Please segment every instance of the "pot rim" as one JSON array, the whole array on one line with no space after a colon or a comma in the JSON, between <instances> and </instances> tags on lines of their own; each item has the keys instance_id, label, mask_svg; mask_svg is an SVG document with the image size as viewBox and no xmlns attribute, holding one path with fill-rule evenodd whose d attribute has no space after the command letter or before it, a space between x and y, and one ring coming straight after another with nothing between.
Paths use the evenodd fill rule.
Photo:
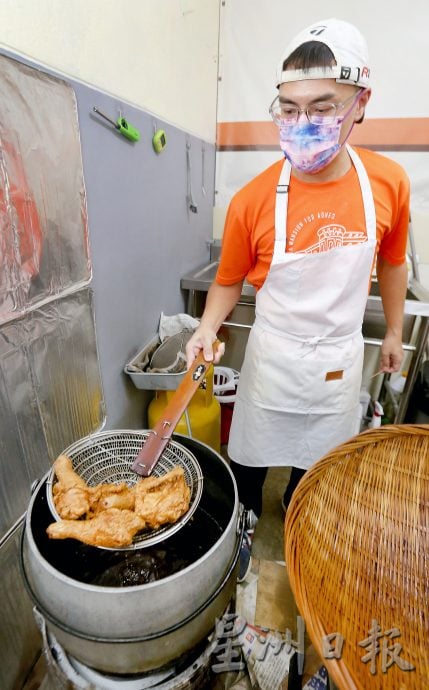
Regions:
<instances>
[{"instance_id":1,"label":"pot rim","mask_svg":"<svg viewBox=\"0 0 429 690\"><path fill-rule=\"evenodd\" d=\"M23 549L21 545L21 567L25 585L32 599L36 602L35 607L45 619L49 621L58 628L69 634L73 635L81 639L100 643L123 644L136 643L148 641L173 633L190 622L199 615L219 596L234 573L239 558L245 523L243 511L240 516L236 540L235 549L226 573L221 581L209 597L194 611L184 619L164 630L155 632L148 635L137 637L124 637L118 638L95 636L87 633L83 633L66 625L61 621L47 611L44 606L40 604L34 593L26 574L23 560ZM132 588L102 588L106 590L128 589ZM23 543L25 532L25 527L22 534L22 543Z\"/></svg>"}]
</instances>

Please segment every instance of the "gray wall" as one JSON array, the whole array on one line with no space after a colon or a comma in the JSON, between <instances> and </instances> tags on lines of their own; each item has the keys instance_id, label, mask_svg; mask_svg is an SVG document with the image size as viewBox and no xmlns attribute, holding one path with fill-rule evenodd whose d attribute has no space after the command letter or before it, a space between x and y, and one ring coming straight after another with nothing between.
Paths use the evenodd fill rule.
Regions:
<instances>
[{"instance_id":1,"label":"gray wall","mask_svg":"<svg viewBox=\"0 0 429 690\"><path fill-rule=\"evenodd\" d=\"M132 106L122 106L123 113L129 122L140 130L141 140L137 143L130 143L92 112L93 105L115 119L121 104L111 97L79 84L73 84L77 97L81 134L83 161L87 193L88 219L93 271L93 286L97 336L107 414L107 428L136 428L146 424L144 412L149 397L134 387L122 368L156 332L161 311L169 315L185 311L185 298L180 292L180 277L208 259L208 243L212 236L215 152L213 145L205 144L204 156L202 141L158 119L155 124L166 131L167 145L162 154L155 154L151 143L155 118ZM187 205L186 143L188 139L191 145L191 172L192 194L198 209L197 213L190 212ZM203 181L207 195L202 190Z\"/></svg>"}]
</instances>

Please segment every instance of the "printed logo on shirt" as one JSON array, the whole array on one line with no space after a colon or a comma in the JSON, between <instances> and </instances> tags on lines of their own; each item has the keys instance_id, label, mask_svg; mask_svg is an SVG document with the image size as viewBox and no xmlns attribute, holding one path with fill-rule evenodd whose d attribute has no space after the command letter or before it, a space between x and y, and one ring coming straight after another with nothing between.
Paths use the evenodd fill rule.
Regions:
<instances>
[{"instance_id":1,"label":"printed logo on shirt","mask_svg":"<svg viewBox=\"0 0 429 690\"><path fill-rule=\"evenodd\" d=\"M288 247L289 251L293 250L294 245L298 235L304 230L304 235L309 243L307 247L302 247L302 241L300 241L300 248L296 251L301 251L305 253L320 253L334 248L366 242L367 238L366 232L362 231L348 230L345 226L338 223L330 223L322 226L318 229L314 228L315 222L322 220L334 220L336 214L332 212L319 212L316 214L312 213L307 216L297 223L288 237ZM317 240L311 244L312 238Z\"/></svg>"},{"instance_id":2,"label":"printed logo on shirt","mask_svg":"<svg viewBox=\"0 0 429 690\"><path fill-rule=\"evenodd\" d=\"M355 231L348 231L344 226L332 224L324 226L317 231L318 241L314 244L306 249L304 253L320 253L334 248L366 242L367 238L365 232Z\"/></svg>"}]
</instances>

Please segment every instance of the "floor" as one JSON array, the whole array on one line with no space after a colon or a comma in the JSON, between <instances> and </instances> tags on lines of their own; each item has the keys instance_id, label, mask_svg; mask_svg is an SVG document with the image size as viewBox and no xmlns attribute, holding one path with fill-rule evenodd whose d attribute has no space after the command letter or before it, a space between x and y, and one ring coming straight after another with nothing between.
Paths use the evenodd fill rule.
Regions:
<instances>
[{"instance_id":1,"label":"floor","mask_svg":"<svg viewBox=\"0 0 429 690\"><path fill-rule=\"evenodd\" d=\"M284 513L281 504L281 499L288 482L290 470L289 468L270 468L264 485L263 500L263 511L256 527L252 547L252 555L259 559L263 559L273 561L284 561L284 549L283 545L284 539L283 533L284 527Z\"/></svg>"},{"instance_id":2,"label":"floor","mask_svg":"<svg viewBox=\"0 0 429 690\"><path fill-rule=\"evenodd\" d=\"M284 633L287 628L296 633L296 623L299 612L290 586L285 564L284 545L284 523L285 517L281 502L284 492L289 480L290 468L269 468L264 485L262 514L256 526L252 542L252 574L245 580L251 583L256 572L258 572L259 583L257 589L255 616L255 624L269 627ZM302 682L302 688L317 672L323 663L316 652L306 632L305 631L304 646L304 672ZM252 599L251 584L248 598ZM241 594L246 598L246 590ZM316 687L325 687L321 684Z\"/></svg>"}]
</instances>

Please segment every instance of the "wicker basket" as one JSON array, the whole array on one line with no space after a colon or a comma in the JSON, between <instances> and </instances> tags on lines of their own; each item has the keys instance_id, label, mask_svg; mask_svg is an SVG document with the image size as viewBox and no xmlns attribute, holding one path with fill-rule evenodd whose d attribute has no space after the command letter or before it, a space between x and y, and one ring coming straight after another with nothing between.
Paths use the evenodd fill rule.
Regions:
<instances>
[{"instance_id":1,"label":"wicker basket","mask_svg":"<svg viewBox=\"0 0 429 690\"><path fill-rule=\"evenodd\" d=\"M310 637L336 685L342 690L423 690L429 688L429 425L391 425L362 433L328 454L307 472L294 493L285 521L285 557L291 585ZM412 665L415 670L406 670L400 667L405 661ZM339 636L333 633L340 633L344 640L341 652ZM396 627L398 635L388 632ZM365 641L372 637L372 646Z\"/></svg>"}]
</instances>

